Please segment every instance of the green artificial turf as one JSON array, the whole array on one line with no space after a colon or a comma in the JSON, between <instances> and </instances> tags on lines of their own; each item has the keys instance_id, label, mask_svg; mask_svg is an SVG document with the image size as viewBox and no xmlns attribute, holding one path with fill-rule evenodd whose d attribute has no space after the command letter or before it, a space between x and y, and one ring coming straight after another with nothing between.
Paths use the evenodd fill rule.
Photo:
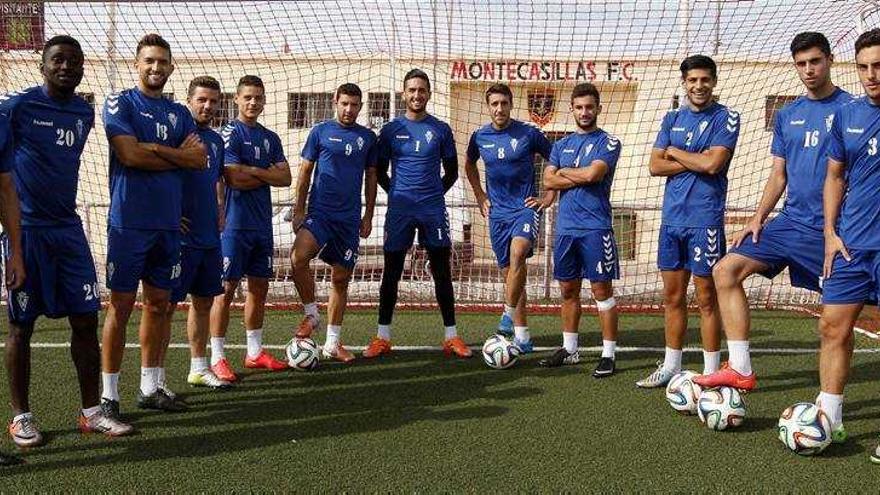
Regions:
<instances>
[{"instance_id":1,"label":"green artificial turf","mask_svg":"<svg viewBox=\"0 0 880 495\"><path fill-rule=\"evenodd\" d=\"M399 352L388 358L348 366L323 362L316 372L251 373L231 392L186 389L185 380L190 357L185 349L170 349L167 364L171 387L187 394L193 410L180 414L137 411L133 399L138 382L137 349L127 349L121 384L123 412L140 430L134 437L115 439L80 435L74 428L78 405L74 374L67 348L36 348L33 352L32 408L50 442L23 454L28 464L0 470L0 488L3 492L42 491L171 491L180 493L234 491L345 492L692 492L810 491L862 492L875 490L880 468L868 462L880 433L879 353L856 354L844 414L850 441L831 447L818 458L803 458L788 452L776 438L775 427L780 411L796 401L812 401L818 390L815 354L754 354L753 364L759 375L759 388L747 396L747 422L736 431L711 432L694 417L680 416L667 405L663 392L638 390L633 383L653 371L658 352L629 352L618 354L618 375L600 381L589 377L598 354L584 354L580 365L551 370L537 368L538 355L529 355L508 371L489 370L478 358L465 361L444 359L440 352ZM815 320L791 313L763 312L754 314L753 348L815 349ZM394 342L400 345L439 345L443 333L438 314L401 311L395 319ZM620 346L662 347L662 316L622 314ZM375 330L375 313L349 313L342 338L349 345L364 345ZM300 315L279 311L269 313L264 336L268 344L284 344ZM466 341L479 344L496 323L495 314L464 314L458 320ZM536 345L553 346L560 342L557 316L534 316L530 321ZM66 342L68 335L63 322L41 321L34 342ZM581 321L581 346L600 344L594 316ZM228 341L243 344L240 313L235 313ZM685 353L685 368L701 370L701 354ZM175 342L183 341L183 313L175 320ZM875 341L859 337L857 348L877 349ZM234 349L227 354L240 365L244 350ZM8 390L0 386L0 402L8 405ZM7 436L0 444L5 452L14 449ZM690 331L689 345L696 342L698 331ZM133 324L128 341L137 339Z\"/></svg>"}]
</instances>

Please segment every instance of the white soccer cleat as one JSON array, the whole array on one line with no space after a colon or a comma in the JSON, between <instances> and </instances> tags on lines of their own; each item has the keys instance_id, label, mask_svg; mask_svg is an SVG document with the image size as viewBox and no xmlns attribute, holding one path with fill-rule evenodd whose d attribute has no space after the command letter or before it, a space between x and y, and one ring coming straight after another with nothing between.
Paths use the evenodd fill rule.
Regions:
<instances>
[{"instance_id":1,"label":"white soccer cleat","mask_svg":"<svg viewBox=\"0 0 880 495\"><path fill-rule=\"evenodd\" d=\"M215 389L226 389L231 388L232 384L219 378L209 369L205 369L205 370L189 373L187 380L188 384L194 387L203 387Z\"/></svg>"},{"instance_id":2,"label":"white soccer cleat","mask_svg":"<svg viewBox=\"0 0 880 495\"><path fill-rule=\"evenodd\" d=\"M636 382L636 385L641 388L657 388L666 386L672 378L677 372L668 370L664 366L663 361L658 361L657 365L657 369L646 378Z\"/></svg>"}]
</instances>

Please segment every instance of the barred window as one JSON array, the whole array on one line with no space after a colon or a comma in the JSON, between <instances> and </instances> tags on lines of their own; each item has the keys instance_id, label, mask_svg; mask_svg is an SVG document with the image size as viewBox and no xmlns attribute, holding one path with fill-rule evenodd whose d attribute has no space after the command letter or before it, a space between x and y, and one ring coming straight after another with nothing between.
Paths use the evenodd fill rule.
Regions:
<instances>
[{"instance_id":1,"label":"barred window","mask_svg":"<svg viewBox=\"0 0 880 495\"><path fill-rule=\"evenodd\" d=\"M384 92L370 92L368 95L368 112L369 116L368 127L372 129L379 129L390 120L390 93ZM401 92L395 93L395 118L404 115L406 110L405 104Z\"/></svg>"},{"instance_id":2,"label":"barred window","mask_svg":"<svg viewBox=\"0 0 880 495\"><path fill-rule=\"evenodd\" d=\"M229 92L223 92L221 96L218 110L215 115L210 124L212 128L218 128L236 119L238 115L238 108L234 101L235 93Z\"/></svg>"},{"instance_id":3,"label":"barred window","mask_svg":"<svg viewBox=\"0 0 880 495\"><path fill-rule=\"evenodd\" d=\"M765 131L772 131L774 127L776 114L783 106L797 98L797 96L791 95L768 95L765 99Z\"/></svg>"},{"instance_id":4,"label":"barred window","mask_svg":"<svg viewBox=\"0 0 880 495\"><path fill-rule=\"evenodd\" d=\"M288 128L292 129L301 128L309 128L320 122L333 119L334 115L333 98L333 93L288 93Z\"/></svg>"}]
</instances>

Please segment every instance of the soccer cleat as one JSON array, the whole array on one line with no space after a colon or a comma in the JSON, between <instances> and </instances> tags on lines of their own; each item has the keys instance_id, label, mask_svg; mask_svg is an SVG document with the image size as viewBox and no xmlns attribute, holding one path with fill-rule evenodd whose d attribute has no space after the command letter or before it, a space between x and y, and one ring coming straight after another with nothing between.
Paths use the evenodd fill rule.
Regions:
<instances>
[{"instance_id":1,"label":"soccer cleat","mask_svg":"<svg viewBox=\"0 0 880 495\"><path fill-rule=\"evenodd\" d=\"M714 388L724 386L735 388L741 391L750 391L755 388L757 382L754 372L747 376L742 375L734 370L729 366L729 362L724 362L720 370L712 374L696 376L692 381L704 388Z\"/></svg>"},{"instance_id":2,"label":"soccer cleat","mask_svg":"<svg viewBox=\"0 0 880 495\"><path fill-rule=\"evenodd\" d=\"M457 336L450 339L445 340L443 344L443 353L448 357L454 355L460 358L468 358L472 357L472 351L464 342L460 337Z\"/></svg>"},{"instance_id":3,"label":"soccer cleat","mask_svg":"<svg viewBox=\"0 0 880 495\"><path fill-rule=\"evenodd\" d=\"M577 364L580 360L579 352L570 353L564 348L561 347L552 353L550 356L539 361L539 366L544 367L558 367L571 364Z\"/></svg>"},{"instance_id":4,"label":"soccer cleat","mask_svg":"<svg viewBox=\"0 0 880 495\"><path fill-rule=\"evenodd\" d=\"M193 387L204 387L213 389L224 390L232 387L231 383L221 379L209 369L205 369L205 370L189 373L187 379L188 384Z\"/></svg>"},{"instance_id":5,"label":"soccer cleat","mask_svg":"<svg viewBox=\"0 0 880 495\"><path fill-rule=\"evenodd\" d=\"M315 316L308 315L303 318L299 325L295 334L295 338L301 339L310 338L312 334L317 328L319 324L318 320Z\"/></svg>"},{"instance_id":6,"label":"soccer cleat","mask_svg":"<svg viewBox=\"0 0 880 495\"><path fill-rule=\"evenodd\" d=\"M593 372L592 376L595 378L602 378L610 376L615 373L615 359L607 357L602 357Z\"/></svg>"},{"instance_id":7,"label":"soccer cleat","mask_svg":"<svg viewBox=\"0 0 880 495\"><path fill-rule=\"evenodd\" d=\"M8 454L1 453L0 451L0 467L5 466L9 466L21 464L25 461L19 457Z\"/></svg>"},{"instance_id":8,"label":"soccer cleat","mask_svg":"<svg viewBox=\"0 0 880 495\"><path fill-rule=\"evenodd\" d=\"M85 434L90 433L101 433L111 437L115 437L128 435L134 432L134 428L130 425L122 422L110 416L106 415L102 410L86 418L84 415L80 414L78 420L78 426L80 431Z\"/></svg>"},{"instance_id":9,"label":"soccer cleat","mask_svg":"<svg viewBox=\"0 0 880 495\"><path fill-rule=\"evenodd\" d=\"M832 443L836 444L840 444L845 443L848 437L847 433L843 424L837 426L832 428L831 436L832 438Z\"/></svg>"},{"instance_id":10,"label":"soccer cleat","mask_svg":"<svg viewBox=\"0 0 880 495\"><path fill-rule=\"evenodd\" d=\"M505 337L510 338L514 336L513 320L507 315L503 314L500 319L496 333Z\"/></svg>"},{"instance_id":11,"label":"soccer cleat","mask_svg":"<svg viewBox=\"0 0 880 495\"><path fill-rule=\"evenodd\" d=\"M101 413L106 416L110 417L114 420L121 421L120 405L118 401L105 398L102 398L100 406L101 408Z\"/></svg>"},{"instance_id":12,"label":"soccer cleat","mask_svg":"<svg viewBox=\"0 0 880 495\"><path fill-rule=\"evenodd\" d=\"M160 410L167 412L181 412L187 410L187 405L170 397L162 389L157 389L153 394L144 395L139 389L137 395L137 406L142 409Z\"/></svg>"},{"instance_id":13,"label":"soccer cleat","mask_svg":"<svg viewBox=\"0 0 880 495\"><path fill-rule=\"evenodd\" d=\"M38 446L42 444L44 439L42 434L36 425L33 415L29 413L25 413L17 420L10 423L8 431L14 443L20 448L29 448Z\"/></svg>"},{"instance_id":14,"label":"soccer cleat","mask_svg":"<svg viewBox=\"0 0 880 495\"><path fill-rule=\"evenodd\" d=\"M214 375L219 379L230 383L235 382L239 379L237 375L230 365L227 359L223 358L213 365L210 368Z\"/></svg>"},{"instance_id":15,"label":"soccer cleat","mask_svg":"<svg viewBox=\"0 0 880 495\"><path fill-rule=\"evenodd\" d=\"M523 354L526 354L534 352L534 348L532 340L524 341L514 340L514 344L520 349Z\"/></svg>"},{"instance_id":16,"label":"soccer cleat","mask_svg":"<svg viewBox=\"0 0 880 495\"><path fill-rule=\"evenodd\" d=\"M373 337L362 354L363 357L368 359L378 357L385 354L390 354L392 350L391 341L377 337Z\"/></svg>"},{"instance_id":17,"label":"soccer cleat","mask_svg":"<svg viewBox=\"0 0 880 495\"><path fill-rule=\"evenodd\" d=\"M349 363L355 360L354 354L349 351L339 341L334 348L329 350L325 347L322 347L321 353L323 358L332 359L345 363Z\"/></svg>"},{"instance_id":18,"label":"soccer cleat","mask_svg":"<svg viewBox=\"0 0 880 495\"><path fill-rule=\"evenodd\" d=\"M640 388L657 388L666 386L671 379L676 373L675 371L671 371L664 368L664 363L662 360L657 362L657 369L650 375L644 379L636 382L636 385Z\"/></svg>"},{"instance_id":19,"label":"soccer cleat","mask_svg":"<svg viewBox=\"0 0 880 495\"><path fill-rule=\"evenodd\" d=\"M262 350L258 356L254 358L246 357L244 365L246 368L257 369L267 369L271 371L278 371L285 370L289 368L288 364L284 361L280 361L275 358L265 350Z\"/></svg>"},{"instance_id":20,"label":"soccer cleat","mask_svg":"<svg viewBox=\"0 0 880 495\"><path fill-rule=\"evenodd\" d=\"M876 464L880 464L880 445L879 443L875 450L873 455L871 457L871 462Z\"/></svg>"}]
</instances>

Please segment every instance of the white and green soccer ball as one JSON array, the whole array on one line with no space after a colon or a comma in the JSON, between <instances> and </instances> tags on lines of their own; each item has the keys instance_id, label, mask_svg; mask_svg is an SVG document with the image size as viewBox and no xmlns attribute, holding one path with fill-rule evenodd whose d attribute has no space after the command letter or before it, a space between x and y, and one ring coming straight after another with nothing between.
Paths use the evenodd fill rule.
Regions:
<instances>
[{"instance_id":1,"label":"white and green soccer ball","mask_svg":"<svg viewBox=\"0 0 880 495\"><path fill-rule=\"evenodd\" d=\"M289 366L294 369L300 371L310 371L315 369L318 365L320 357L320 349L313 339L309 338L294 338L286 345L286 354Z\"/></svg>"},{"instance_id":2,"label":"white and green soccer ball","mask_svg":"<svg viewBox=\"0 0 880 495\"><path fill-rule=\"evenodd\" d=\"M673 375L668 384L666 390L666 397L671 407L677 411L684 414L697 414L697 402L702 392L702 388L692 380L698 375L692 371L686 370Z\"/></svg>"},{"instance_id":3,"label":"white and green soccer ball","mask_svg":"<svg viewBox=\"0 0 880 495\"><path fill-rule=\"evenodd\" d=\"M515 364L522 352L520 348L503 336L495 334L489 337L485 342L482 348L482 356L486 364L493 369L505 369L509 368Z\"/></svg>"},{"instance_id":4,"label":"white and green soccer ball","mask_svg":"<svg viewBox=\"0 0 880 495\"><path fill-rule=\"evenodd\" d=\"M828 416L815 404L802 402L794 404L783 411L778 422L778 439L791 450L800 455L809 456L819 454L832 443L832 429Z\"/></svg>"},{"instance_id":5,"label":"white and green soccer ball","mask_svg":"<svg viewBox=\"0 0 880 495\"><path fill-rule=\"evenodd\" d=\"M729 387L720 387L701 391L697 405L697 411L699 418L708 428L719 431L737 427L743 423L746 413L746 406L740 394L736 389Z\"/></svg>"}]
</instances>

